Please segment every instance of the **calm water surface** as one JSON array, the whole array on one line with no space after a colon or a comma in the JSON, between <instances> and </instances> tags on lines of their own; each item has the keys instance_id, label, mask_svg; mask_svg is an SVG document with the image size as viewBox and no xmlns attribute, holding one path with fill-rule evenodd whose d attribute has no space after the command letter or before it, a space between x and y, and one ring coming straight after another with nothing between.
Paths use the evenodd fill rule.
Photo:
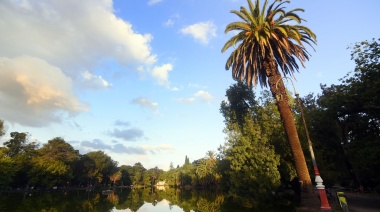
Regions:
<instances>
[{"instance_id":1,"label":"calm water surface","mask_svg":"<svg viewBox=\"0 0 380 212\"><path fill-rule=\"evenodd\" d=\"M37 192L4 193L0 194L0 211L13 212L31 212L38 211L61 212L80 212L88 211L111 212L115 211L140 212L216 212L227 212L264 211L294 211L294 208L261 208L249 209L235 205L227 200L224 194L218 194L214 192L206 191L178 190L180 189L167 188L164 190L146 188L144 189L118 189L107 192L97 191L75 190L65 191Z\"/></svg>"}]
</instances>

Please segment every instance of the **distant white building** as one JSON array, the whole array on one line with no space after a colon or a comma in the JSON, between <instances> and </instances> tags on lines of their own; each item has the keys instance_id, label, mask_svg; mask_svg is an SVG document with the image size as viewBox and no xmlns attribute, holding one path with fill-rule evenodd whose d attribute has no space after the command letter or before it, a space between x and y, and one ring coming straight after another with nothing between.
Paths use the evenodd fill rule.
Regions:
<instances>
[{"instance_id":1,"label":"distant white building","mask_svg":"<svg viewBox=\"0 0 380 212\"><path fill-rule=\"evenodd\" d=\"M158 181L156 185L157 186L164 186L166 184L166 180L162 181Z\"/></svg>"}]
</instances>

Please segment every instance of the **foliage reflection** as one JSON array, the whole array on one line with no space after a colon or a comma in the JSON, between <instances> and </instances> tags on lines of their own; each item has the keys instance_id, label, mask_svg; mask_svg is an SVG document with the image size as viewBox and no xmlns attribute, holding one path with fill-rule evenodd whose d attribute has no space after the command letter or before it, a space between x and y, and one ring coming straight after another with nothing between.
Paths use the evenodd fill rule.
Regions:
<instances>
[{"instance_id":1,"label":"foliage reflection","mask_svg":"<svg viewBox=\"0 0 380 212\"><path fill-rule=\"evenodd\" d=\"M167 211L171 211L175 205L182 211L188 212L193 211L200 212L204 211L209 212L234 211L246 211L249 209L240 208L232 203L225 195L211 190L206 190L198 191L192 190L168 188L161 190L153 187L151 188L131 189L127 188L121 189L103 191L83 190L75 190L63 192L59 191L51 192L17 193L11 193L0 196L0 211L114 211L123 210L138 211L141 207L149 206L150 208L159 207L167 207ZM256 208L258 212L263 208ZM289 207L289 212L293 209Z\"/></svg>"}]
</instances>

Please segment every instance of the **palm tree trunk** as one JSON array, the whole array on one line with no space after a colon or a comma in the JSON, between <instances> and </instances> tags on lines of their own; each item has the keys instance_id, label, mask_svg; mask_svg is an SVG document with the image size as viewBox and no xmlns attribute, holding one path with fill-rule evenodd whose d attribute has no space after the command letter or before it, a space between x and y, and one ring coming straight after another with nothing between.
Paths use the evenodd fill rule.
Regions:
<instances>
[{"instance_id":1,"label":"palm tree trunk","mask_svg":"<svg viewBox=\"0 0 380 212\"><path fill-rule=\"evenodd\" d=\"M311 188L312 184L308 169L304 155L298 135L292 112L289 105L288 98L285 87L283 82L282 77L277 68L272 68L271 71L267 71L268 80L269 84L273 97L277 99L277 105L283 124L284 128L291 150L295 164L296 170L299 180L302 184L303 187Z\"/></svg>"}]
</instances>

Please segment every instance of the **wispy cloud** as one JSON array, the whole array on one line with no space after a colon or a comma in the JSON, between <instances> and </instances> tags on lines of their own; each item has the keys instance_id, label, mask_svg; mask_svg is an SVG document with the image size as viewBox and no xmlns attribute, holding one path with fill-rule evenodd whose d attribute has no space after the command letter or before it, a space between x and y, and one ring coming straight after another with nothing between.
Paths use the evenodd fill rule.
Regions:
<instances>
[{"instance_id":1,"label":"wispy cloud","mask_svg":"<svg viewBox=\"0 0 380 212\"><path fill-rule=\"evenodd\" d=\"M83 87L91 89L99 89L108 88L112 86L109 82L102 78L102 76L94 75L90 72L88 71L86 71L82 73L82 80L83 80L81 84L82 86Z\"/></svg>"},{"instance_id":2,"label":"wispy cloud","mask_svg":"<svg viewBox=\"0 0 380 212\"><path fill-rule=\"evenodd\" d=\"M174 24L174 23L173 19L168 19L164 24L164 26L169 27L173 26Z\"/></svg>"},{"instance_id":3,"label":"wispy cloud","mask_svg":"<svg viewBox=\"0 0 380 212\"><path fill-rule=\"evenodd\" d=\"M159 103L153 102L147 98L143 98L141 97L139 98L134 99L130 102L133 104L136 104L142 106L140 107L145 107L150 109L154 112L157 112L158 104Z\"/></svg>"},{"instance_id":4,"label":"wispy cloud","mask_svg":"<svg viewBox=\"0 0 380 212\"><path fill-rule=\"evenodd\" d=\"M160 144L162 145L154 146L146 145L142 145L141 148L152 153L152 154L156 154L158 152L170 150L174 150L176 149L172 146L167 144Z\"/></svg>"},{"instance_id":5,"label":"wispy cloud","mask_svg":"<svg viewBox=\"0 0 380 212\"><path fill-rule=\"evenodd\" d=\"M83 141L79 144L81 144L81 146L85 147L89 147L94 149L103 150L108 149L112 149L112 146L110 145L105 144L102 140L98 139L95 139L91 141Z\"/></svg>"},{"instance_id":6,"label":"wispy cloud","mask_svg":"<svg viewBox=\"0 0 380 212\"><path fill-rule=\"evenodd\" d=\"M180 33L192 36L195 40L199 41L204 44L208 44L211 38L217 37L216 36L216 32L217 28L215 24L211 21L207 21L205 22L201 22L190 25L185 27L180 30Z\"/></svg>"},{"instance_id":7,"label":"wispy cloud","mask_svg":"<svg viewBox=\"0 0 380 212\"><path fill-rule=\"evenodd\" d=\"M87 152L100 150L103 151L107 151L105 150L115 153L124 154L141 155L145 155L149 153L152 154L156 154L169 151L175 150L176 149L172 146L167 144L162 144L154 146L150 145L132 146L127 146L116 141L111 142L114 144L108 144L105 142L99 139L94 139L91 141L71 142L76 148L80 150L82 154L86 154Z\"/></svg>"},{"instance_id":8,"label":"wispy cloud","mask_svg":"<svg viewBox=\"0 0 380 212\"><path fill-rule=\"evenodd\" d=\"M172 15L171 15L169 19L165 22L162 24L166 27L171 27L180 19L180 15L177 13Z\"/></svg>"},{"instance_id":9,"label":"wispy cloud","mask_svg":"<svg viewBox=\"0 0 380 212\"><path fill-rule=\"evenodd\" d=\"M176 100L182 103L188 104L192 104L197 100L195 98L192 97L188 98L179 98Z\"/></svg>"},{"instance_id":10,"label":"wispy cloud","mask_svg":"<svg viewBox=\"0 0 380 212\"><path fill-rule=\"evenodd\" d=\"M204 89L208 87L206 86L193 83L189 83L188 86L189 88Z\"/></svg>"},{"instance_id":11,"label":"wispy cloud","mask_svg":"<svg viewBox=\"0 0 380 212\"><path fill-rule=\"evenodd\" d=\"M153 69L152 73L151 73L153 77L157 80L158 84L164 86L168 87L169 85L169 79L168 81L169 76L169 72L172 71L173 67L172 64L165 64L161 66L155 66Z\"/></svg>"},{"instance_id":12,"label":"wispy cloud","mask_svg":"<svg viewBox=\"0 0 380 212\"><path fill-rule=\"evenodd\" d=\"M122 144L119 143L114 145L112 150L114 151L112 152L118 153L122 153L133 154L142 155L146 154L146 151L140 147L127 147Z\"/></svg>"},{"instance_id":13,"label":"wispy cloud","mask_svg":"<svg viewBox=\"0 0 380 212\"><path fill-rule=\"evenodd\" d=\"M107 133L107 134L116 138L118 138L122 139L126 141L136 141L144 137L144 133L141 129L135 128L131 128L129 129L121 129L123 130L118 129L114 129L114 130Z\"/></svg>"},{"instance_id":14,"label":"wispy cloud","mask_svg":"<svg viewBox=\"0 0 380 212\"><path fill-rule=\"evenodd\" d=\"M178 101L182 103L188 104L192 104L196 102L196 100L198 100L202 102L202 103L206 103L210 102L214 100L214 97L208 92L201 90L200 90L195 93L194 93L192 97L186 98L177 98L177 102Z\"/></svg>"},{"instance_id":15,"label":"wispy cloud","mask_svg":"<svg viewBox=\"0 0 380 212\"><path fill-rule=\"evenodd\" d=\"M136 155L145 155L147 151L140 147L136 147L126 146L122 144L117 142L112 142L116 144L111 145L106 143L99 139L95 139L91 141L83 141L79 143L79 147L78 148L83 151L80 153L84 154L91 151L95 151L99 150L103 151L107 150L116 153L124 153Z\"/></svg>"},{"instance_id":16,"label":"wispy cloud","mask_svg":"<svg viewBox=\"0 0 380 212\"><path fill-rule=\"evenodd\" d=\"M149 0L148 3L149 6L156 4L160 2L162 2L162 0Z\"/></svg>"},{"instance_id":17,"label":"wispy cloud","mask_svg":"<svg viewBox=\"0 0 380 212\"><path fill-rule=\"evenodd\" d=\"M116 120L114 124L117 126L130 126L131 124L130 123L126 121Z\"/></svg>"},{"instance_id":18,"label":"wispy cloud","mask_svg":"<svg viewBox=\"0 0 380 212\"><path fill-rule=\"evenodd\" d=\"M194 96L199 98L203 103L212 101L214 98L211 94L205 91L201 90L197 92L194 95Z\"/></svg>"}]
</instances>

